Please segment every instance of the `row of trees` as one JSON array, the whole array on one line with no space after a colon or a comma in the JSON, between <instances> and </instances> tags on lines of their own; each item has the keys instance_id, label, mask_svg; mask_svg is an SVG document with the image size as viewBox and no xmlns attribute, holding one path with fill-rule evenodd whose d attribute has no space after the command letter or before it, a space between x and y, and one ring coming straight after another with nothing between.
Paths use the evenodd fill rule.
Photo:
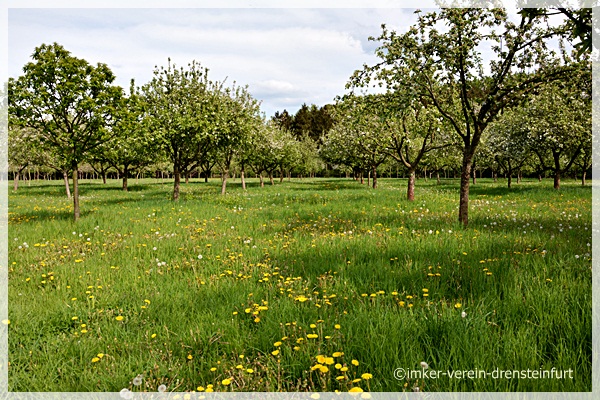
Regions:
<instances>
[{"instance_id":1,"label":"row of trees","mask_svg":"<svg viewBox=\"0 0 600 400\"><path fill-rule=\"evenodd\" d=\"M174 177L173 200L179 200L181 178L194 170L209 171L216 167L221 171L223 194L234 162L240 167L243 185L246 168L250 168L258 175L265 173L272 179L276 170L283 174L293 168L303 174L309 174L317 168L315 155L316 145L309 137L302 141L295 140L291 132L281 127L274 121L268 121L261 115L258 101L253 98L246 87L209 80L207 69L194 62L183 68L178 68L169 61L167 67L157 67L150 82L138 88L132 80L128 93L113 84L115 77L106 65L91 66L84 60L74 57L58 43L38 46L32 56L33 61L24 66L24 76L9 81L9 157L17 182L20 173L29 165L44 165L60 172L64 178L67 195L70 195L68 174L72 172L74 212L75 220L80 216L78 181L78 172L82 164L89 164L104 177L109 169L115 168L123 178L123 189L127 190L127 178L131 172L148 166L166 162L170 163Z\"/></svg>"},{"instance_id":2,"label":"row of trees","mask_svg":"<svg viewBox=\"0 0 600 400\"><path fill-rule=\"evenodd\" d=\"M367 171L377 187L377 171L392 160L404 169L409 177L407 199L414 199L416 171L460 168L459 222L467 226L470 176L478 168L489 168L511 177L513 173L528 169L540 173L552 171L558 189L561 176L578 164L584 172L591 164L591 78L589 57L584 45L569 53L563 42L580 38L568 21L554 26L548 22L548 13L523 11L515 23L500 9L449 9L425 14L418 11L418 22L401 35L383 26L376 54L381 61L354 72L348 84L349 93L337 99L336 104L319 108L305 105L293 116L284 111L268 121L260 113L259 104L243 86L210 80L207 69L194 62L182 69L169 64L155 69L152 81L138 88L132 81L128 94L112 84L115 78L106 65L90 66L57 44L40 46L24 69L24 76L9 81L10 159L16 172L32 163L48 165L63 174L68 191L68 172L72 173L75 220L79 217L77 176L82 163L89 163L103 176L110 167L118 170L126 190L130 171L167 161L174 176L173 199L178 200L181 178L196 170L220 170L223 194L233 167L240 172L243 186L247 169L260 176L286 175L293 169L299 175L310 175L327 165L349 169L357 178ZM551 49L548 44L553 37L561 41L560 49ZM486 49L486 61L481 54Z\"/></svg>"}]
</instances>

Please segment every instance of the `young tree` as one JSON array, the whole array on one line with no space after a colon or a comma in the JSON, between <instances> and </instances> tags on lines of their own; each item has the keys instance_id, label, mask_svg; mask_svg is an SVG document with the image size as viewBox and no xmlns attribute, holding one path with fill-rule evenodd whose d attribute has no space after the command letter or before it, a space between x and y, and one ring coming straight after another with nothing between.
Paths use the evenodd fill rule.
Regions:
<instances>
[{"instance_id":1,"label":"young tree","mask_svg":"<svg viewBox=\"0 0 600 400\"><path fill-rule=\"evenodd\" d=\"M109 140L113 135L109 128L114 122L114 113L120 104L122 96L122 88L111 85L115 78L113 74L105 64L91 65L85 60L74 57L58 43L50 45L43 44L36 48L32 56L34 61L26 64L23 69L24 74L17 79L9 79L9 112L21 126L32 128L38 132L37 138L43 146L52 148L55 153L62 156L73 172L73 187L74 219L78 221L80 214L78 183L78 167L90 151Z\"/></svg>"},{"instance_id":2,"label":"young tree","mask_svg":"<svg viewBox=\"0 0 600 400\"><path fill-rule=\"evenodd\" d=\"M525 107L524 112L527 116L529 145L538 158L543 170L553 171L554 179L554 188L559 190L561 177L569 171L582 152L584 147L587 147L586 152L590 153L592 135L591 122L591 67L572 74L569 81L559 82L549 85Z\"/></svg>"},{"instance_id":3,"label":"young tree","mask_svg":"<svg viewBox=\"0 0 600 400\"><path fill-rule=\"evenodd\" d=\"M41 152L36 144L36 132L28 128L21 128L9 124L8 135L8 158L9 168L13 170L14 176L14 182L13 190L17 192L19 179L23 171L29 166L39 164L41 158Z\"/></svg>"},{"instance_id":4,"label":"young tree","mask_svg":"<svg viewBox=\"0 0 600 400\"><path fill-rule=\"evenodd\" d=\"M468 207L470 175L474 156L484 131L502 109L518 104L548 82L566 77L573 68L561 64L547 48L548 37L566 34L564 26L550 27L542 16L522 14L516 24L510 21L504 9L449 8L438 12L432 12L418 17L418 22L402 35L383 27L383 32L378 39L382 44L375 53L382 61L372 67L365 66L363 70L355 72L349 85L357 87L378 84L394 91L408 82L415 94L429 100L452 127L462 144L462 163L459 205L459 220L465 227L468 223ZM484 66L482 53L484 47L493 50Z\"/></svg>"},{"instance_id":5,"label":"young tree","mask_svg":"<svg viewBox=\"0 0 600 400\"><path fill-rule=\"evenodd\" d=\"M336 110L338 114L336 127L345 139L346 144L354 153L352 158L362 159L362 164L366 166L372 174L373 182L373 189L377 188L377 168L386 161L389 154L390 134L391 134L386 116L379 104L370 96L357 96L349 95L337 103Z\"/></svg>"},{"instance_id":6,"label":"young tree","mask_svg":"<svg viewBox=\"0 0 600 400\"><path fill-rule=\"evenodd\" d=\"M117 170L122 179L122 191L128 191L128 177L130 172L144 167L156 161L157 145L147 126L148 121L144 119L144 104L142 96L136 89L132 80L129 96L125 98L121 107L117 112L117 116L113 131L116 135L112 140L97 148L96 159L104 161Z\"/></svg>"},{"instance_id":7,"label":"young tree","mask_svg":"<svg viewBox=\"0 0 600 400\"><path fill-rule=\"evenodd\" d=\"M528 143L529 123L522 107L506 112L498 119L491 124L488 131L489 137L487 141L488 146L493 159L507 178L507 187L511 188L513 174L521 169L530 158L532 154L532 150Z\"/></svg>"},{"instance_id":8,"label":"young tree","mask_svg":"<svg viewBox=\"0 0 600 400\"><path fill-rule=\"evenodd\" d=\"M169 62L168 67L155 68L153 80L142 87L142 91L146 105L146 115L148 119L148 127L159 148L165 151L173 166L174 186L172 199L176 202L179 198L181 176L197 167L204 154L210 151L217 139L218 125L218 104L221 99L221 84L208 80L208 69L202 67L195 61L188 65L188 70L182 68L178 69Z\"/></svg>"},{"instance_id":9,"label":"young tree","mask_svg":"<svg viewBox=\"0 0 600 400\"><path fill-rule=\"evenodd\" d=\"M247 87L235 86L223 91L217 114L219 120L218 124L216 142L217 159L222 171L222 187L221 194L225 195L227 182L234 157L240 153L246 145L252 134L262 122L260 114L259 102L253 98L249 92Z\"/></svg>"}]
</instances>

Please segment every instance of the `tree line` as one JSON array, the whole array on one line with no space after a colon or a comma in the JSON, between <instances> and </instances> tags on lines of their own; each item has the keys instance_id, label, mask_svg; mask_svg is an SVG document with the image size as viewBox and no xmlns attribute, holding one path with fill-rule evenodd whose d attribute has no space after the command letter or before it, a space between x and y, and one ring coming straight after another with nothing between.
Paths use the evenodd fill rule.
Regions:
<instances>
[{"instance_id":1,"label":"tree line","mask_svg":"<svg viewBox=\"0 0 600 400\"><path fill-rule=\"evenodd\" d=\"M57 43L36 48L21 77L9 80L9 160L16 181L27 165L43 165L62 174L68 194L70 174L73 185L74 219L79 218L78 177L82 165L90 166L104 178L111 168L121 175L125 191L130 173L150 168L168 168L173 177L173 200L179 200L181 179L201 170L206 177L215 169L221 174L223 195L232 172L238 172L244 189L247 172L272 181L274 176L311 176L328 169L344 171L362 181L367 174L376 189L379 170L399 167L408 178L407 200L414 200L416 171L460 171L459 222L468 225L469 184L479 168L506 175L510 187L513 175L552 173L557 190L562 176L577 167L584 174L591 166L591 65L584 27L587 14L576 14L579 25L567 18L563 23L550 24L548 11L523 10L515 22L501 9L446 9L428 13L418 12L417 22L402 34L383 26L376 51L379 61L356 71L348 81L346 93L336 98L335 103L321 107L303 105L294 116L285 110L268 119L260 112L260 102L251 96L247 86L209 79L209 70L195 61L182 68L168 61L167 67L155 67L153 80L139 87L132 81L128 91L114 85L114 75L104 63L93 66L71 54ZM558 39L558 48L549 44Z\"/></svg>"}]
</instances>

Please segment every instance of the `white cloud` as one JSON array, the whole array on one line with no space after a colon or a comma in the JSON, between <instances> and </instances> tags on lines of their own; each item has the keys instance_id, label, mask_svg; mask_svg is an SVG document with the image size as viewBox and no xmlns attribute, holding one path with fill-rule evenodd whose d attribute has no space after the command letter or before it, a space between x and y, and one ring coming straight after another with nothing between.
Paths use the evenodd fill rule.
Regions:
<instances>
[{"instance_id":1,"label":"white cloud","mask_svg":"<svg viewBox=\"0 0 600 400\"><path fill-rule=\"evenodd\" d=\"M263 101L262 106L268 116L286 107L292 113L304 103L321 105L332 102L335 96L343 94L346 81L354 70L361 68L364 62L374 63L373 50L375 44L366 42L369 35L379 35L381 22L394 26L408 25L413 18L410 10L304 9L74 9L20 9L9 12L9 76L17 76L36 46L56 41L77 57L84 58L92 63L103 62L109 65L117 77L117 84L128 88L130 79L135 78L138 85L151 79L154 66L166 65L169 56L176 65L183 66L195 59L209 69L211 79L227 79L243 85L248 84L253 95Z\"/></svg>"}]
</instances>

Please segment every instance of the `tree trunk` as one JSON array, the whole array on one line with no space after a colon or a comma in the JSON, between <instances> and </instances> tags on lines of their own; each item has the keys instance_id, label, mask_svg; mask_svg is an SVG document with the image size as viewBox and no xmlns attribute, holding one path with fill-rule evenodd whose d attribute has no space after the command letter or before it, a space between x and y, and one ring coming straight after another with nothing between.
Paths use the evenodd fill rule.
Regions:
<instances>
[{"instance_id":1,"label":"tree trunk","mask_svg":"<svg viewBox=\"0 0 600 400\"><path fill-rule=\"evenodd\" d=\"M207 171L205 171L205 183L208 183L209 172Z\"/></svg>"},{"instance_id":2,"label":"tree trunk","mask_svg":"<svg viewBox=\"0 0 600 400\"><path fill-rule=\"evenodd\" d=\"M264 179L261 171L259 175L260 181L260 187L264 187Z\"/></svg>"},{"instance_id":3,"label":"tree trunk","mask_svg":"<svg viewBox=\"0 0 600 400\"><path fill-rule=\"evenodd\" d=\"M561 175L559 170L556 170L554 176L554 189L560 189L560 181Z\"/></svg>"},{"instance_id":4,"label":"tree trunk","mask_svg":"<svg viewBox=\"0 0 600 400\"><path fill-rule=\"evenodd\" d=\"M280 174L280 182L281 184L284 180L284 178L285 174L283 169L281 169Z\"/></svg>"},{"instance_id":5,"label":"tree trunk","mask_svg":"<svg viewBox=\"0 0 600 400\"><path fill-rule=\"evenodd\" d=\"M173 201L177 201L179 200L180 190L180 172L178 168L174 168L174 182Z\"/></svg>"},{"instance_id":6,"label":"tree trunk","mask_svg":"<svg viewBox=\"0 0 600 400\"><path fill-rule=\"evenodd\" d=\"M17 170L14 174L14 186L13 190L16 191L17 191L18 187L19 176L19 172Z\"/></svg>"},{"instance_id":7,"label":"tree trunk","mask_svg":"<svg viewBox=\"0 0 600 400\"><path fill-rule=\"evenodd\" d=\"M439 171L440 170L436 171L436 177L437 185L440 185L441 183L440 175Z\"/></svg>"},{"instance_id":8,"label":"tree trunk","mask_svg":"<svg viewBox=\"0 0 600 400\"><path fill-rule=\"evenodd\" d=\"M74 220L76 221L79 219L80 215L79 192L78 189L78 176L79 174L78 167L75 163L73 166L73 193L74 215Z\"/></svg>"},{"instance_id":9,"label":"tree trunk","mask_svg":"<svg viewBox=\"0 0 600 400\"><path fill-rule=\"evenodd\" d=\"M407 200L410 201L414 201L415 181L415 174L416 176L415 170L409 170L408 186L407 191Z\"/></svg>"},{"instance_id":10,"label":"tree trunk","mask_svg":"<svg viewBox=\"0 0 600 400\"><path fill-rule=\"evenodd\" d=\"M185 177L185 183L188 184L189 182L189 172L186 172Z\"/></svg>"},{"instance_id":11,"label":"tree trunk","mask_svg":"<svg viewBox=\"0 0 600 400\"><path fill-rule=\"evenodd\" d=\"M102 171L102 174L103 184L106 184L107 183L106 178L106 171Z\"/></svg>"},{"instance_id":12,"label":"tree trunk","mask_svg":"<svg viewBox=\"0 0 600 400\"><path fill-rule=\"evenodd\" d=\"M586 184L586 177L587 171L585 170L583 170L582 174L581 183L582 181L582 186L585 186Z\"/></svg>"},{"instance_id":13,"label":"tree trunk","mask_svg":"<svg viewBox=\"0 0 600 400\"><path fill-rule=\"evenodd\" d=\"M542 182L542 175L540 174L538 174L538 181L541 182Z\"/></svg>"},{"instance_id":14,"label":"tree trunk","mask_svg":"<svg viewBox=\"0 0 600 400\"><path fill-rule=\"evenodd\" d=\"M268 176L269 174L270 184L273 185L274 185L273 173L272 172L269 172Z\"/></svg>"},{"instance_id":15,"label":"tree trunk","mask_svg":"<svg viewBox=\"0 0 600 400\"><path fill-rule=\"evenodd\" d=\"M128 170L127 166L125 166L123 171L122 182L122 190L124 191L128 191Z\"/></svg>"},{"instance_id":16,"label":"tree trunk","mask_svg":"<svg viewBox=\"0 0 600 400\"><path fill-rule=\"evenodd\" d=\"M373 189L376 189L377 187L377 171L375 166L372 167L373 179Z\"/></svg>"},{"instance_id":17,"label":"tree trunk","mask_svg":"<svg viewBox=\"0 0 600 400\"><path fill-rule=\"evenodd\" d=\"M508 187L510 190L512 183L512 175L510 172L508 175Z\"/></svg>"},{"instance_id":18,"label":"tree trunk","mask_svg":"<svg viewBox=\"0 0 600 400\"><path fill-rule=\"evenodd\" d=\"M65 186L67 198L69 199L71 198L71 194L70 190L68 174L67 171L63 171L63 178Z\"/></svg>"},{"instance_id":19,"label":"tree trunk","mask_svg":"<svg viewBox=\"0 0 600 400\"><path fill-rule=\"evenodd\" d=\"M465 228L468 224L469 196L469 190L470 178L472 163L472 155L467 153L463 155L463 160L461 174L459 206L459 221Z\"/></svg>"},{"instance_id":20,"label":"tree trunk","mask_svg":"<svg viewBox=\"0 0 600 400\"><path fill-rule=\"evenodd\" d=\"M242 185L242 189L245 190L246 190L245 173L243 166L240 172L240 176Z\"/></svg>"},{"instance_id":21,"label":"tree trunk","mask_svg":"<svg viewBox=\"0 0 600 400\"><path fill-rule=\"evenodd\" d=\"M222 185L221 194L224 195L225 195L226 191L227 180L229 175L229 171L230 170L227 169L223 170L222 181Z\"/></svg>"},{"instance_id":22,"label":"tree trunk","mask_svg":"<svg viewBox=\"0 0 600 400\"><path fill-rule=\"evenodd\" d=\"M363 184L364 184L364 175L362 171L360 174L360 183Z\"/></svg>"}]
</instances>

